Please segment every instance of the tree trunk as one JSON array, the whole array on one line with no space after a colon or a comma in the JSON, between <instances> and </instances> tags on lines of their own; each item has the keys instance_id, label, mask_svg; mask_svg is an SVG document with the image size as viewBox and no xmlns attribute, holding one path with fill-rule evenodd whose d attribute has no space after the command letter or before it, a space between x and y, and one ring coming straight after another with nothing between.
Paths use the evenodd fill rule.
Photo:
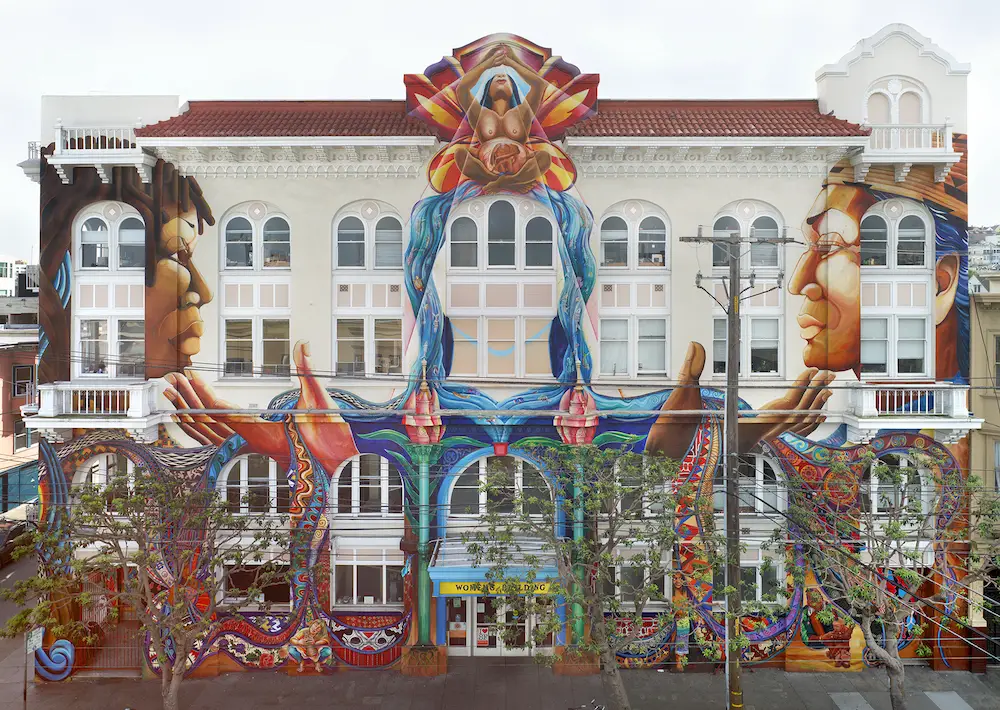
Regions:
<instances>
[{"instance_id":1,"label":"tree trunk","mask_svg":"<svg viewBox=\"0 0 1000 710\"><path fill-rule=\"evenodd\" d=\"M164 682L161 687L163 710L180 710L180 705L179 692L184 675L183 668L179 670L174 669L169 680ZM164 678L166 678L166 672L164 672Z\"/></svg>"},{"instance_id":2,"label":"tree trunk","mask_svg":"<svg viewBox=\"0 0 1000 710\"><path fill-rule=\"evenodd\" d=\"M599 649L601 664L601 678L603 689L607 697L610 710L631 710L629 700L617 662L617 658L606 632L603 610L598 609L597 613L591 612L591 634L594 642Z\"/></svg>"},{"instance_id":3,"label":"tree trunk","mask_svg":"<svg viewBox=\"0 0 1000 710\"><path fill-rule=\"evenodd\" d=\"M896 659L895 663L886 664L886 670L889 680L889 684L890 698L892 710L906 710L907 706L904 694L904 672L902 662Z\"/></svg>"}]
</instances>

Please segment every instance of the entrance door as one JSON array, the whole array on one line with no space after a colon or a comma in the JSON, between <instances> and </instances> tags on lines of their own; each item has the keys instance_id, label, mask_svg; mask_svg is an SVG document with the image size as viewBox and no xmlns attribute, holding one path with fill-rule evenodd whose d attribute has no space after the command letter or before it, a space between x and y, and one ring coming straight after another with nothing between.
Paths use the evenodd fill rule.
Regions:
<instances>
[{"instance_id":1,"label":"entrance door","mask_svg":"<svg viewBox=\"0 0 1000 710\"><path fill-rule=\"evenodd\" d=\"M530 622L523 610L523 605L515 603L504 605L499 598L483 596L473 598L476 610L475 619L476 625L473 655L488 656L530 656L530 649L524 647L529 631ZM497 619L502 619L507 629L501 629ZM505 642L504 633L508 635L510 643Z\"/></svg>"},{"instance_id":2,"label":"entrance door","mask_svg":"<svg viewBox=\"0 0 1000 710\"><path fill-rule=\"evenodd\" d=\"M468 597L455 597L447 599L447 643L449 655L467 656L471 654L472 644L473 623L469 612L473 608L474 598Z\"/></svg>"}]
</instances>

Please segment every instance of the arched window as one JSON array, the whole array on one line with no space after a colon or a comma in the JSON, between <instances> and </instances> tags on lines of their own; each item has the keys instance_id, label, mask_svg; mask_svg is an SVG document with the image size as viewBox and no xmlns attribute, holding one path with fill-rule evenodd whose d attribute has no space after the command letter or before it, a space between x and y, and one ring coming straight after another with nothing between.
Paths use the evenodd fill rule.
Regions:
<instances>
[{"instance_id":1,"label":"arched window","mask_svg":"<svg viewBox=\"0 0 1000 710\"><path fill-rule=\"evenodd\" d=\"M493 512L503 514L515 512L515 502L520 498L521 503L529 506L525 512L529 514L542 514L545 500L551 500L552 492L539 469L527 461L510 456L489 456L473 463L459 475L452 489L449 507L451 515L473 516ZM490 480L489 493L485 489L486 481Z\"/></svg>"},{"instance_id":2,"label":"arched window","mask_svg":"<svg viewBox=\"0 0 1000 710\"><path fill-rule=\"evenodd\" d=\"M103 489L111 485L125 485L131 490L134 483L135 464L125 455L121 453L109 453L96 456L86 461L78 468L73 480L73 489L70 494L78 501L84 487L93 487L97 489ZM116 495L114 491L108 490L107 501L109 508Z\"/></svg>"},{"instance_id":3,"label":"arched window","mask_svg":"<svg viewBox=\"0 0 1000 710\"><path fill-rule=\"evenodd\" d=\"M777 267L779 262L779 244L773 243L751 241L750 251L751 267ZM767 216L761 216L754 221L751 228L753 239L777 239L779 235L778 223L771 217Z\"/></svg>"},{"instance_id":4,"label":"arched window","mask_svg":"<svg viewBox=\"0 0 1000 710\"><path fill-rule=\"evenodd\" d=\"M869 215L862 220L860 231L861 253L861 265L866 266L887 266L888 231L887 224L883 218L877 215Z\"/></svg>"},{"instance_id":5,"label":"arched window","mask_svg":"<svg viewBox=\"0 0 1000 710\"><path fill-rule=\"evenodd\" d=\"M352 216L348 216L341 220L337 227L338 255L338 267L365 267L365 226L359 218Z\"/></svg>"},{"instance_id":6,"label":"arched window","mask_svg":"<svg viewBox=\"0 0 1000 710\"><path fill-rule=\"evenodd\" d=\"M889 97L879 91L870 95L868 99L867 110L867 122L872 125L887 124L891 123L891 113Z\"/></svg>"},{"instance_id":7,"label":"arched window","mask_svg":"<svg viewBox=\"0 0 1000 710\"><path fill-rule=\"evenodd\" d=\"M478 264L478 232L476 223L470 217L460 217L454 221L451 227L451 266L462 268L476 268Z\"/></svg>"},{"instance_id":8,"label":"arched window","mask_svg":"<svg viewBox=\"0 0 1000 710\"><path fill-rule=\"evenodd\" d=\"M660 218L655 216L650 216L643 219L639 226L638 233L638 266L662 267L666 265L666 226Z\"/></svg>"},{"instance_id":9,"label":"arched window","mask_svg":"<svg viewBox=\"0 0 1000 710\"><path fill-rule=\"evenodd\" d=\"M781 512L783 498L780 494L778 468L777 463L762 454L748 454L740 457L739 478L739 504L741 513L758 514L773 518Z\"/></svg>"},{"instance_id":10,"label":"arched window","mask_svg":"<svg viewBox=\"0 0 1000 710\"><path fill-rule=\"evenodd\" d=\"M894 454L887 454L879 457L878 462L866 467L860 479L859 492L859 505L863 513L879 516L891 515L902 524L913 523L921 516L925 507L923 479L924 474L908 457Z\"/></svg>"},{"instance_id":11,"label":"arched window","mask_svg":"<svg viewBox=\"0 0 1000 710\"><path fill-rule=\"evenodd\" d=\"M897 266L924 266L925 262L926 232L924 221L916 215L907 215L900 220L898 227L897 256Z\"/></svg>"},{"instance_id":12,"label":"arched window","mask_svg":"<svg viewBox=\"0 0 1000 710\"><path fill-rule=\"evenodd\" d=\"M283 268L290 267L290 228L288 223L284 218L275 216L268 219L263 228L262 244L263 268Z\"/></svg>"},{"instance_id":13,"label":"arched window","mask_svg":"<svg viewBox=\"0 0 1000 710\"><path fill-rule=\"evenodd\" d=\"M601 251L602 257L601 266L612 267L626 267L628 263L628 228L625 220L615 215L604 220L601 226Z\"/></svg>"},{"instance_id":14,"label":"arched window","mask_svg":"<svg viewBox=\"0 0 1000 710\"><path fill-rule=\"evenodd\" d=\"M226 268L251 268L253 264L252 256L253 250L253 231L251 223L245 217L235 217L226 224L225 232Z\"/></svg>"},{"instance_id":15,"label":"arched window","mask_svg":"<svg viewBox=\"0 0 1000 710\"><path fill-rule=\"evenodd\" d=\"M920 96L916 93L912 91L906 91L900 95L898 101L899 124L919 124L923 123L922 114L922 101Z\"/></svg>"},{"instance_id":16,"label":"arched window","mask_svg":"<svg viewBox=\"0 0 1000 710\"><path fill-rule=\"evenodd\" d=\"M374 454L362 454L349 460L343 467L337 477L336 489L337 493L336 513L347 515L367 514L376 515L398 515L403 513L403 488L401 476L397 469L389 460Z\"/></svg>"},{"instance_id":17,"label":"arched window","mask_svg":"<svg viewBox=\"0 0 1000 710\"><path fill-rule=\"evenodd\" d=\"M525 267L551 267L553 263L552 251L553 231L551 222L542 217L535 217L528 222L526 227L525 256Z\"/></svg>"},{"instance_id":18,"label":"arched window","mask_svg":"<svg viewBox=\"0 0 1000 710\"><path fill-rule=\"evenodd\" d=\"M400 268L402 264L402 226L397 218L388 216L380 219L377 223L375 229L375 247L374 264L376 268Z\"/></svg>"},{"instance_id":19,"label":"arched window","mask_svg":"<svg viewBox=\"0 0 1000 710\"><path fill-rule=\"evenodd\" d=\"M220 475L217 484L217 489L225 499L231 512L251 514L288 514L290 501L290 490L285 471L281 470L275 460L259 454L246 454L231 461Z\"/></svg>"},{"instance_id":20,"label":"arched window","mask_svg":"<svg viewBox=\"0 0 1000 710\"><path fill-rule=\"evenodd\" d=\"M736 219L730 216L724 216L717 219L713 227L713 236L717 238L726 237L730 236L734 232L741 232L739 223ZM729 252L729 245L715 242L712 250L713 266L720 267L728 266L729 262L728 256Z\"/></svg>"},{"instance_id":21,"label":"arched window","mask_svg":"<svg viewBox=\"0 0 1000 710\"><path fill-rule=\"evenodd\" d=\"M108 226L101 218L91 217L83 223L81 233L80 267L85 268L98 268L107 269L109 265L109 257L110 249L109 244L110 234Z\"/></svg>"},{"instance_id":22,"label":"arched window","mask_svg":"<svg viewBox=\"0 0 1000 710\"><path fill-rule=\"evenodd\" d=\"M515 266L515 211L512 204L504 200L500 200L490 205L488 218L487 253L487 266Z\"/></svg>"},{"instance_id":23,"label":"arched window","mask_svg":"<svg viewBox=\"0 0 1000 710\"><path fill-rule=\"evenodd\" d=\"M145 228L143 222L138 217L128 217L121 222L118 229L118 268L143 268L145 264Z\"/></svg>"}]
</instances>

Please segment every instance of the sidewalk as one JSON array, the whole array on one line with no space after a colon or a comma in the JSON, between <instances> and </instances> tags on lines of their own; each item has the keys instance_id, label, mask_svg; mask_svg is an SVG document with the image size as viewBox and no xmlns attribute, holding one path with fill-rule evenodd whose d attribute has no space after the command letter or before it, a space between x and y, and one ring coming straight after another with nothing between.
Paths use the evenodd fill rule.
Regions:
<instances>
[{"instance_id":1,"label":"sidewalk","mask_svg":"<svg viewBox=\"0 0 1000 710\"><path fill-rule=\"evenodd\" d=\"M216 678L185 681L182 690L183 710L274 710L291 707L394 710L562 710L602 699L599 677L570 678L552 675L551 671L524 660L452 659L448 675L430 679L407 678L392 670L350 671L322 677L292 677L277 673L233 673ZM746 710L869 710L890 710L885 673L873 671L858 673L789 673L767 669L744 673ZM80 680L30 687L27 707L31 710L155 710L160 707L159 684L154 681L109 679ZM912 710L1000 710L1000 672L981 676L958 672L935 672L916 666L907 670L907 692ZM720 675L663 673L650 671L625 671L625 676L634 710L662 710L666 708L714 710L724 707L724 676ZM20 689L4 683L0 710L21 708ZM925 691L944 693L930 697Z\"/></svg>"}]
</instances>

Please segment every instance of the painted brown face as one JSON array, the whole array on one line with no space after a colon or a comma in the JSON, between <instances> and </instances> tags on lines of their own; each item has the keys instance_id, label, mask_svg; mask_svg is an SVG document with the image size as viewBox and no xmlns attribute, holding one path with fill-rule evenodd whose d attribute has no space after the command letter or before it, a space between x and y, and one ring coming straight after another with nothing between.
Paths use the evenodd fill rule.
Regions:
<instances>
[{"instance_id":1,"label":"painted brown face","mask_svg":"<svg viewBox=\"0 0 1000 710\"><path fill-rule=\"evenodd\" d=\"M835 189L820 193L802 227L808 251L800 257L787 287L791 294L805 296L797 319L801 336L807 342L802 353L805 366L834 371L857 370L860 364L860 217L868 206L855 203L854 194L837 194Z\"/></svg>"},{"instance_id":2,"label":"painted brown face","mask_svg":"<svg viewBox=\"0 0 1000 710\"><path fill-rule=\"evenodd\" d=\"M191 358L199 353L205 325L200 314L200 308L212 299L211 291L195 266L192 257L198 238L198 224L196 211L192 208L184 213L167 212L158 243L154 283L147 291L146 311L152 327L146 346L148 361L153 364L173 362L176 357L182 366L190 364Z\"/></svg>"},{"instance_id":3,"label":"painted brown face","mask_svg":"<svg viewBox=\"0 0 1000 710\"><path fill-rule=\"evenodd\" d=\"M501 100L509 101L513 96L513 88L511 80L506 74L498 74L492 80L490 84L489 93L490 98L494 101Z\"/></svg>"}]
</instances>

